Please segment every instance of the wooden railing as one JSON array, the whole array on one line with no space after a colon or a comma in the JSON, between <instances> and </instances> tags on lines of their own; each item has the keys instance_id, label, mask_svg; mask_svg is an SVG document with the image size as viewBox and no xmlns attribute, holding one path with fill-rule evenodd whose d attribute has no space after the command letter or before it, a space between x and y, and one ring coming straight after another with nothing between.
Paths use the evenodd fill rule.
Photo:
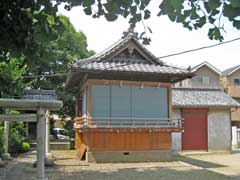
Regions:
<instances>
[{"instance_id":1,"label":"wooden railing","mask_svg":"<svg viewBox=\"0 0 240 180\"><path fill-rule=\"evenodd\" d=\"M180 130L183 126L183 119L160 118L90 118L86 119L86 118L79 117L75 119L75 121L74 128L78 129L83 128L180 128Z\"/></svg>"}]
</instances>

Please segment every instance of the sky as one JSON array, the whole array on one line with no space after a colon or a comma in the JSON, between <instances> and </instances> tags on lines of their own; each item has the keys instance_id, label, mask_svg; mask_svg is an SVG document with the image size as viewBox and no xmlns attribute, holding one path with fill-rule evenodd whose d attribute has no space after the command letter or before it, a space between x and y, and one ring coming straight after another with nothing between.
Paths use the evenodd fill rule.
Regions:
<instances>
[{"instance_id":1,"label":"sky","mask_svg":"<svg viewBox=\"0 0 240 180\"><path fill-rule=\"evenodd\" d=\"M208 26L196 31L190 31L179 24L170 21L167 16L156 17L159 9L156 0L150 2L149 8L152 13L151 18L143 23L147 26L149 26L153 32L148 34L151 39L151 44L145 47L152 52L156 57L160 57L166 55L188 50L219 43L218 41L209 40L207 35L208 31ZM70 10L72 11L67 11L60 5L59 10L60 13L70 18L71 23L73 24L77 31L81 31L87 36L88 48L96 52L100 52L120 39L125 31L129 28L128 19L120 18L113 22L109 22L103 17L95 19L90 16L85 15L81 7L75 7ZM160 59L168 64L185 68L190 66L192 67L199 64L204 61L207 61L217 68L222 71L226 69L240 64L240 40L234 42L216 47L173 57ZM224 41L225 41L240 37L240 32L235 29L229 24L225 24L226 33L224 33ZM140 22L134 30L139 33L143 32L143 26Z\"/></svg>"}]
</instances>

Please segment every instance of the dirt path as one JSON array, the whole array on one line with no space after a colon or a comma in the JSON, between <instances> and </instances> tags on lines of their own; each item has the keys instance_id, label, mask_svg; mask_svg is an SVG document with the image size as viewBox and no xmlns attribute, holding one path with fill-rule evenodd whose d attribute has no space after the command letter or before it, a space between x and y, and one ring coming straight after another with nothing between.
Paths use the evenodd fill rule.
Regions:
<instances>
[{"instance_id":1,"label":"dirt path","mask_svg":"<svg viewBox=\"0 0 240 180\"><path fill-rule=\"evenodd\" d=\"M76 159L76 151L53 151L56 158L56 167L46 169L46 174L49 180L97 180L162 180L233 180L240 179L240 154L228 155L190 155L179 158L172 162L142 163L97 164L83 162ZM30 180L34 178L36 174L36 168L33 168L32 165L36 158L36 153L32 152L20 156L9 163L7 167L7 173L6 180Z\"/></svg>"}]
</instances>

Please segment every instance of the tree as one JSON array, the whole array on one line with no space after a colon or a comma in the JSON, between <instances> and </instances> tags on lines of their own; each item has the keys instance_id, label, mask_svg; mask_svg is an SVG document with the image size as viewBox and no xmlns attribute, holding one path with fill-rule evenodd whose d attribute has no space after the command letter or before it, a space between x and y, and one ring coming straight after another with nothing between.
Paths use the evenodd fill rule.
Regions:
<instances>
[{"instance_id":1,"label":"tree","mask_svg":"<svg viewBox=\"0 0 240 180\"><path fill-rule=\"evenodd\" d=\"M0 98L19 98L19 97L22 93L24 88L29 85L28 83L24 83L23 80L23 76L26 72L27 70L27 66L23 64L24 60L24 56L17 58L12 57L10 53L5 53L7 54L1 54L0 57L0 85L1 83L0 90ZM23 123L21 122L16 122L11 124L11 131L9 140L10 146L10 152L15 152L19 150L21 150L21 144L23 140L23 130L24 132ZM0 155L3 151L3 147L4 129L3 124L4 123L0 122ZM6 111L1 108L0 111L1 114Z\"/></svg>"},{"instance_id":2,"label":"tree","mask_svg":"<svg viewBox=\"0 0 240 180\"><path fill-rule=\"evenodd\" d=\"M22 55L20 58L14 58L8 53L6 54L2 54L0 57L0 85L1 83L0 90L0 98L8 98L19 97L23 90L28 84L24 83L23 80L23 76L26 72L27 70L27 66L23 64L24 58ZM31 83L31 81L28 82Z\"/></svg>"},{"instance_id":3,"label":"tree","mask_svg":"<svg viewBox=\"0 0 240 180\"><path fill-rule=\"evenodd\" d=\"M91 15L94 19L103 16L109 21L115 21L120 16L128 18L131 26L134 27L136 23L142 21L151 17L151 12L148 8L150 0L123 0L119 1L109 0L105 1L97 0L58 0L54 1L44 0L9 0L0 2L0 51L8 51L21 52L30 49L34 44L43 42L45 38L53 37L52 39L56 38L56 31L61 30L61 23L58 17L57 18L58 5L65 3L65 8L68 10L75 6L82 6L86 15ZM210 24L208 35L209 39L223 40L222 32L224 31L223 17L227 18L229 22L231 22L233 27L239 30L240 28L240 20L238 16L240 15L240 1L236 0L162 0L155 5L160 7L158 16L167 15L171 21L184 24L182 25L190 30L202 28L206 24ZM149 43L149 40L144 32L140 36L144 41L145 43Z\"/></svg>"},{"instance_id":4,"label":"tree","mask_svg":"<svg viewBox=\"0 0 240 180\"><path fill-rule=\"evenodd\" d=\"M61 30L61 25L57 16L57 6L53 5L51 1L47 0L38 0L34 1L30 0L10 0L6 1L1 1L0 4L0 52L10 52L18 55L26 51L30 50L36 45L50 39L55 39L57 31Z\"/></svg>"},{"instance_id":5,"label":"tree","mask_svg":"<svg viewBox=\"0 0 240 180\"><path fill-rule=\"evenodd\" d=\"M74 117L74 106L75 104L73 96L75 94L67 93L64 87L64 83L66 82L66 77L68 68L68 64L72 63L77 60L86 58L94 54L94 52L87 49L87 39L83 32L77 32L67 17L60 15L58 15L59 21L62 25L62 29L61 33L57 34L57 39L52 41L48 40L40 44L34 48L26 54L25 63L28 64L28 70L25 77L25 82L31 82L34 78L34 83L32 84L32 88L50 89L55 89L57 93L58 98L63 101L64 107L59 112L64 116L68 115Z\"/></svg>"}]
</instances>

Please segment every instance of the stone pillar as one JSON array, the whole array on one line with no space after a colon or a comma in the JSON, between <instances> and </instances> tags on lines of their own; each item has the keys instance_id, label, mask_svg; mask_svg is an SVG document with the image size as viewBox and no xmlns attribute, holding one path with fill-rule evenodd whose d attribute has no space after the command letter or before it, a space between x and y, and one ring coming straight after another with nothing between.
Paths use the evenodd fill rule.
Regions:
<instances>
[{"instance_id":1,"label":"stone pillar","mask_svg":"<svg viewBox=\"0 0 240 180\"><path fill-rule=\"evenodd\" d=\"M52 153L51 154L50 143L50 137L49 139L50 135L50 113L47 109L46 114L46 137L45 148L46 146L45 153L46 153L45 156L45 165L49 166L49 167L54 165L54 162L55 160Z\"/></svg>"},{"instance_id":2,"label":"stone pillar","mask_svg":"<svg viewBox=\"0 0 240 180\"><path fill-rule=\"evenodd\" d=\"M49 153L50 155L50 137L49 139L50 135L50 113L47 109L46 114L46 153L47 157Z\"/></svg>"},{"instance_id":3,"label":"stone pillar","mask_svg":"<svg viewBox=\"0 0 240 180\"><path fill-rule=\"evenodd\" d=\"M45 110L41 108L40 107L37 111L37 146L37 180L44 180L48 179L45 176L45 160L46 150L45 145L46 137L46 127L45 114Z\"/></svg>"},{"instance_id":4,"label":"stone pillar","mask_svg":"<svg viewBox=\"0 0 240 180\"><path fill-rule=\"evenodd\" d=\"M28 122L25 122L26 133L26 137L29 138L29 126Z\"/></svg>"},{"instance_id":5,"label":"stone pillar","mask_svg":"<svg viewBox=\"0 0 240 180\"><path fill-rule=\"evenodd\" d=\"M9 136L9 128L10 122L8 121L4 121L4 153L0 156L2 156L2 159L7 160L11 159L11 157L9 153L8 152L8 148L9 144L8 146Z\"/></svg>"},{"instance_id":6,"label":"stone pillar","mask_svg":"<svg viewBox=\"0 0 240 180\"><path fill-rule=\"evenodd\" d=\"M237 148L238 143L237 140L237 127L236 126L232 126L232 146L233 148Z\"/></svg>"}]
</instances>

